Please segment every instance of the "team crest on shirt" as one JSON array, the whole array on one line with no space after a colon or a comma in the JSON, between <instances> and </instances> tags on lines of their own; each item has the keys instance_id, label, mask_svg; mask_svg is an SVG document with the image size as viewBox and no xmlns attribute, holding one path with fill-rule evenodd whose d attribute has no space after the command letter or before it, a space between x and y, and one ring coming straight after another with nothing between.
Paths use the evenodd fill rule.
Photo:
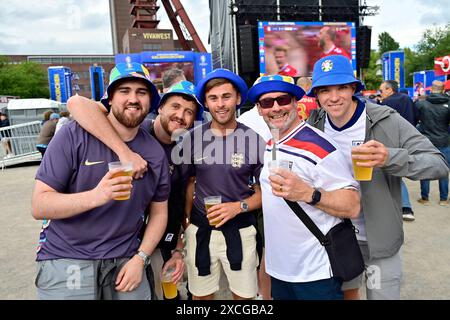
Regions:
<instances>
[{"instance_id":1,"label":"team crest on shirt","mask_svg":"<svg viewBox=\"0 0 450 320\"><path fill-rule=\"evenodd\" d=\"M321 66L322 70L322 71L327 72L331 71L333 68L333 62L330 60L325 60L322 64Z\"/></svg>"},{"instance_id":2,"label":"team crest on shirt","mask_svg":"<svg viewBox=\"0 0 450 320\"><path fill-rule=\"evenodd\" d=\"M233 153L231 156L231 163L232 167L236 168L240 168L244 163L244 154L242 153Z\"/></svg>"}]
</instances>

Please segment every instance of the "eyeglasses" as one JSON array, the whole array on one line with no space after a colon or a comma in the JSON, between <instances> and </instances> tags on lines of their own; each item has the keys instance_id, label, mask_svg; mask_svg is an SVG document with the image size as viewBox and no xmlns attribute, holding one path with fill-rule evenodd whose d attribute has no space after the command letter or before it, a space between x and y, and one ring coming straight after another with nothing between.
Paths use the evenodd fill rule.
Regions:
<instances>
[{"instance_id":1,"label":"eyeglasses","mask_svg":"<svg viewBox=\"0 0 450 320\"><path fill-rule=\"evenodd\" d=\"M292 96L288 94L285 95L283 95L276 98L266 98L258 101L259 105L264 109L271 108L273 107L275 100L279 106L284 106L289 104L292 100Z\"/></svg>"}]
</instances>

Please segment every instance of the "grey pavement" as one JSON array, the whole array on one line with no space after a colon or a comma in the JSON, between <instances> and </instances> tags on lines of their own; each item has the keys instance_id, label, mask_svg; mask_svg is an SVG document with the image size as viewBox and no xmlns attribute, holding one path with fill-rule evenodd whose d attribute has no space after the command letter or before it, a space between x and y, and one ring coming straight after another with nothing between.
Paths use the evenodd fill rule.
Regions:
<instances>
[{"instance_id":1,"label":"grey pavement","mask_svg":"<svg viewBox=\"0 0 450 320\"><path fill-rule=\"evenodd\" d=\"M36 299L34 283L35 269L35 251L38 241L41 222L34 220L31 216L31 197L37 165L29 165L20 167L8 168L0 172L0 224L2 228L2 242L0 246L0 299ZM438 205L438 194L437 181L431 183L430 206L424 206L416 202L420 190L418 182L406 180L409 190L411 200L417 221L404 223L405 231L405 243L403 247L403 254L404 276L401 295L401 299L450 299L450 207L443 207Z\"/></svg>"}]
</instances>

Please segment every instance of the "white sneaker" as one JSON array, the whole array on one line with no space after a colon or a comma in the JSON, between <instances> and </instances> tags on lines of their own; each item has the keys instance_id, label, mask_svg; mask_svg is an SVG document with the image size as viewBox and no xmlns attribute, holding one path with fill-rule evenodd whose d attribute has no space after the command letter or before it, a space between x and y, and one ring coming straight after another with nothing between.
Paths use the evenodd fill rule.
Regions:
<instances>
[{"instance_id":1,"label":"white sneaker","mask_svg":"<svg viewBox=\"0 0 450 320\"><path fill-rule=\"evenodd\" d=\"M406 221L414 221L415 219L414 215L411 213L405 213L407 214L403 214L403 220Z\"/></svg>"}]
</instances>

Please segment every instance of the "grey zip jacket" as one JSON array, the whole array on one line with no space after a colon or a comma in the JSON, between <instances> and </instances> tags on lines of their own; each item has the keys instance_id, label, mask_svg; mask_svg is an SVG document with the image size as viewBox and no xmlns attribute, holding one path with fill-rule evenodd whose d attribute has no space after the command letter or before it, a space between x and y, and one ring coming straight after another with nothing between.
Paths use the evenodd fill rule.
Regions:
<instances>
[{"instance_id":1,"label":"grey zip jacket","mask_svg":"<svg viewBox=\"0 0 450 320\"><path fill-rule=\"evenodd\" d=\"M383 143L388 150L388 158L383 168L374 168L372 181L360 182L362 207L364 214L368 245L370 258L383 258L392 256L398 252L402 245L404 240L401 193L401 177L406 177L413 180L438 179L447 176L449 169L444 157L432 144L429 140L421 134L407 121L391 108L385 106L377 105L367 101L365 105L366 109L366 129L365 142L373 140ZM318 110L312 110L308 122L313 126L323 131L326 113L322 108Z\"/></svg>"}]
</instances>

